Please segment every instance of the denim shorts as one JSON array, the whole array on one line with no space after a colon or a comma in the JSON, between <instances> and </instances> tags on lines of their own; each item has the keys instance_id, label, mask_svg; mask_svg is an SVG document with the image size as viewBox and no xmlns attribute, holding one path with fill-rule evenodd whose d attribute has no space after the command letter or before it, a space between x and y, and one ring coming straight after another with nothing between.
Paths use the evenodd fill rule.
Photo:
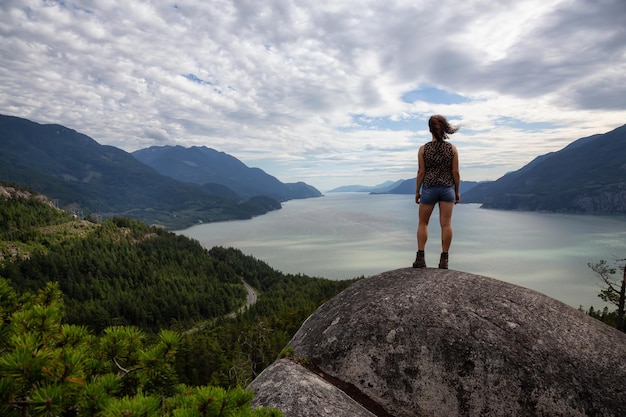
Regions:
<instances>
[{"instance_id":1,"label":"denim shorts","mask_svg":"<svg viewBox=\"0 0 626 417\"><path fill-rule=\"evenodd\" d=\"M425 187L423 186L421 190L420 203L426 204L433 205L440 201L447 202L456 202L456 197L455 190L454 186L446 187L447 186Z\"/></svg>"}]
</instances>

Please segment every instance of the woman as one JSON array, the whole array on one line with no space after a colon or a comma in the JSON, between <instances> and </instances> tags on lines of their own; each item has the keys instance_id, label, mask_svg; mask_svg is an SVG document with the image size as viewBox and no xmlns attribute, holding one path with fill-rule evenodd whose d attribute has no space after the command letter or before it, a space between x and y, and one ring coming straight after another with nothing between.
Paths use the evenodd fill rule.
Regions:
<instances>
[{"instance_id":1,"label":"woman","mask_svg":"<svg viewBox=\"0 0 626 417\"><path fill-rule=\"evenodd\" d=\"M439 203L439 214L441 230L442 250L439 263L439 268L448 269L448 253L453 234L451 224L451 219L454 205L460 201L460 177L457 147L446 141L449 135L455 133L460 127L452 127L442 115L432 115L429 120L429 129L432 135L432 141L419 147L418 158L418 168L415 200L419 207L419 220L417 234L418 251L413 267L418 268L426 267L424 251L428 236L428 224L435 205Z\"/></svg>"}]
</instances>

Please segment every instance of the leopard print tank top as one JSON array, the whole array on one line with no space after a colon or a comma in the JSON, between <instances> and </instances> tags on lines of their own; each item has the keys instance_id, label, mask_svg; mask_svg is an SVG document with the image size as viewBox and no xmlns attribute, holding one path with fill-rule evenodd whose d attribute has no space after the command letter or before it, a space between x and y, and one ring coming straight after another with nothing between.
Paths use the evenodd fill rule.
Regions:
<instances>
[{"instance_id":1,"label":"leopard print tank top","mask_svg":"<svg viewBox=\"0 0 626 417\"><path fill-rule=\"evenodd\" d=\"M452 171L452 166L454 155L452 145L448 142L439 142L434 141L424 144L424 154L425 174L423 182L423 186L430 187L454 186L454 179Z\"/></svg>"}]
</instances>

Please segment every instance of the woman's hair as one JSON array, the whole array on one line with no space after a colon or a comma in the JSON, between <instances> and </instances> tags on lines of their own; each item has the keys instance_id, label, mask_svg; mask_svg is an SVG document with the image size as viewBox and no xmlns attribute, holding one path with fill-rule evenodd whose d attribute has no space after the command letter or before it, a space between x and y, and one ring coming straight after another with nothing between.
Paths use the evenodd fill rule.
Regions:
<instances>
[{"instance_id":1,"label":"woman's hair","mask_svg":"<svg viewBox=\"0 0 626 417\"><path fill-rule=\"evenodd\" d=\"M451 126L445 117L440 115L434 115L430 117L428 124L430 132L431 132L438 142L442 142L449 137L450 134L454 134L460 127L455 127Z\"/></svg>"}]
</instances>

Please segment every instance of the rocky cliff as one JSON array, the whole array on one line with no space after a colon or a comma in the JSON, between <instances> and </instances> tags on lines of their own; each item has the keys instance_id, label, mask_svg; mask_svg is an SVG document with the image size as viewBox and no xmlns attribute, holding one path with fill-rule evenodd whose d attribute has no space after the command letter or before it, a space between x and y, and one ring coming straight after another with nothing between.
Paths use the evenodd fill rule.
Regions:
<instances>
[{"instance_id":1,"label":"rocky cliff","mask_svg":"<svg viewBox=\"0 0 626 417\"><path fill-rule=\"evenodd\" d=\"M319 308L301 327L289 344L294 351L293 359L281 359L265 370L250 386L256 393L255 404L281 408L287 417L310 416L393 416L402 417L509 416L626 416L626 335L556 300L531 290L486 277L450 270L408 268L391 271L359 281Z\"/></svg>"},{"instance_id":2,"label":"rocky cliff","mask_svg":"<svg viewBox=\"0 0 626 417\"><path fill-rule=\"evenodd\" d=\"M495 181L481 183L461 195L464 203L480 203L486 208L513 210L580 213L593 214L626 214L626 135L626 124L606 133L578 139L559 151L539 156L519 170L507 174Z\"/></svg>"}]
</instances>

